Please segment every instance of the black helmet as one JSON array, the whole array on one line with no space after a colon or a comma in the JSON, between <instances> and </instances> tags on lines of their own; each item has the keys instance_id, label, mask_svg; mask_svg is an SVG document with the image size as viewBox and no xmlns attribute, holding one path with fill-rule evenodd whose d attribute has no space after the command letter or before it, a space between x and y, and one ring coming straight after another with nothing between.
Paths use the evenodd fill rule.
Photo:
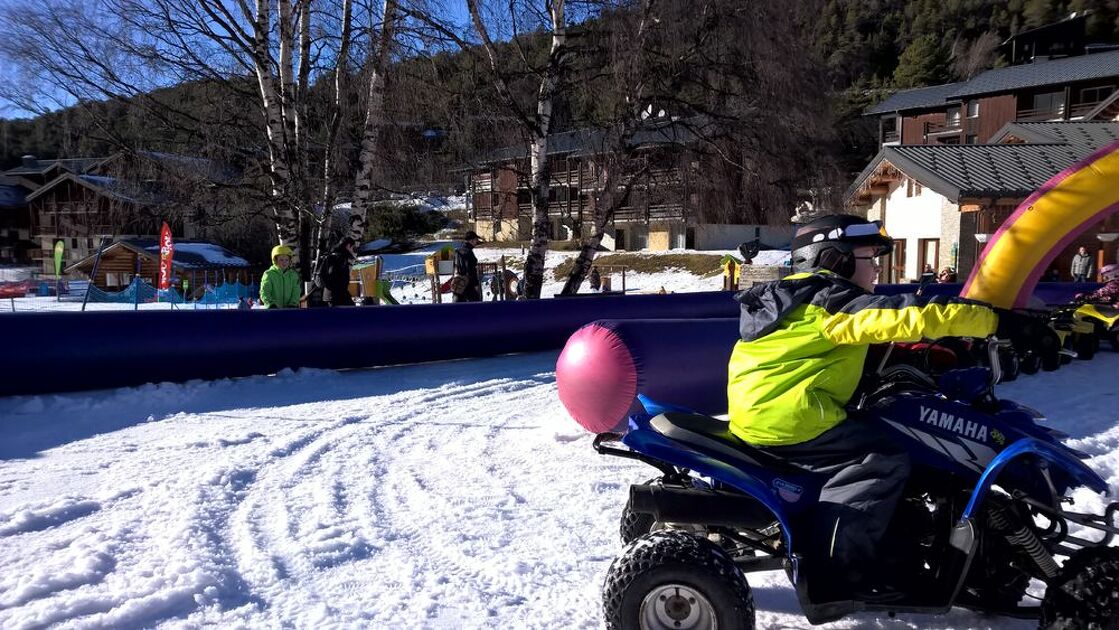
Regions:
<instances>
[{"instance_id":1,"label":"black helmet","mask_svg":"<svg viewBox=\"0 0 1119 630\"><path fill-rule=\"evenodd\" d=\"M893 248L893 242L879 223L852 215L836 214L823 216L800 227L796 232L791 245L791 261L794 272L805 272L821 269L827 269L847 278L853 277L855 270L855 259L852 252L858 247L875 246L875 257L889 254Z\"/></svg>"}]
</instances>

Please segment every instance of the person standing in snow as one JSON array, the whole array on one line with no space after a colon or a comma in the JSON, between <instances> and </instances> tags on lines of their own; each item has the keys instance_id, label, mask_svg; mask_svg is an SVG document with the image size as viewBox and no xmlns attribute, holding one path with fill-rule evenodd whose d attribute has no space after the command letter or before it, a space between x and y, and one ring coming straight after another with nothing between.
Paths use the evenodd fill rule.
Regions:
<instances>
[{"instance_id":1,"label":"person standing in snow","mask_svg":"<svg viewBox=\"0 0 1119 630\"><path fill-rule=\"evenodd\" d=\"M478 260L473 250L483 240L472 230L466 232L462 245L455 250L454 269L455 276L465 276L466 282L461 291L455 292L453 298L453 302L482 302L481 287L477 268Z\"/></svg>"},{"instance_id":2,"label":"person standing in snow","mask_svg":"<svg viewBox=\"0 0 1119 630\"><path fill-rule=\"evenodd\" d=\"M1071 265L1071 272L1074 282L1087 282L1092 275L1093 269L1093 263L1091 255L1087 252L1087 248L1081 245L1077 254L1073 257Z\"/></svg>"},{"instance_id":3,"label":"person standing in snow","mask_svg":"<svg viewBox=\"0 0 1119 630\"><path fill-rule=\"evenodd\" d=\"M356 241L350 237L346 237L326 256L320 269L317 280L323 290L322 296L323 302L333 307L355 305L349 291L351 266L355 256Z\"/></svg>"},{"instance_id":4,"label":"person standing in snow","mask_svg":"<svg viewBox=\"0 0 1119 630\"><path fill-rule=\"evenodd\" d=\"M589 288L593 291L598 292L601 287L601 276L597 266L592 266L588 279L589 283Z\"/></svg>"},{"instance_id":5,"label":"person standing in snow","mask_svg":"<svg viewBox=\"0 0 1119 630\"><path fill-rule=\"evenodd\" d=\"M265 271L260 284L259 294L261 303L268 309L277 308L298 308L300 296L300 278L298 272L291 267L293 251L289 246L279 245L272 248L271 255L273 265Z\"/></svg>"}]
</instances>

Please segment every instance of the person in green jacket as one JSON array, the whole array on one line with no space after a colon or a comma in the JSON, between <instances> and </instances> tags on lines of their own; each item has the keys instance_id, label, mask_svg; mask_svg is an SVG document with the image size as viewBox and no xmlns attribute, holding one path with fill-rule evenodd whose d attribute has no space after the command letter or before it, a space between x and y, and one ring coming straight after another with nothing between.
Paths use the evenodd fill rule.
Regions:
<instances>
[{"instance_id":1,"label":"person in green jacket","mask_svg":"<svg viewBox=\"0 0 1119 630\"><path fill-rule=\"evenodd\" d=\"M265 308L298 308L301 293L300 288L301 280L298 272L291 268L293 250L289 246L279 245L272 249L271 254L273 265L265 271L260 286L260 299Z\"/></svg>"},{"instance_id":2,"label":"person in green jacket","mask_svg":"<svg viewBox=\"0 0 1119 630\"><path fill-rule=\"evenodd\" d=\"M883 424L848 417L847 405L855 394L870 344L950 336L983 338L1005 329L1012 338L1021 340L1027 318L974 301L949 296L873 295L880 257L890 254L893 242L876 223L851 215L827 215L800 227L793 238L791 255L794 274L778 281L756 285L738 294L741 305L740 336L729 361L728 400L731 432L741 440L801 468L826 476L815 512L814 536L808 545L809 567L844 594L866 600L896 598L877 564L882 538L909 476L910 462L901 436Z\"/></svg>"}]
</instances>

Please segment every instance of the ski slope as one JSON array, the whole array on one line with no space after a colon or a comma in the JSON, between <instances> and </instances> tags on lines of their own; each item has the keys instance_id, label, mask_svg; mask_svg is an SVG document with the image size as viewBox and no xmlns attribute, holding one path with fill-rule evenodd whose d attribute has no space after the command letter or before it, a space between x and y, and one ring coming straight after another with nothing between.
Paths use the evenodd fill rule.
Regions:
<instances>
[{"instance_id":1,"label":"ski slope","mask_svg":"<svg viewBox=\"0 0 1119 630\"><path fill-rule=\"evenodd\" d=\"M589 436L567 417L556 396L553 352L479 360L336 373L311 370L235 380L156 385L90 393L0 399L0 628L182 628L203 626L323 628L595 628L601 625L599 591L605 571L620 548L616 524L629 484L654 476L653 468L594 454ZM1073 445L1094 455L1090 464L1119 488L1119 433L1114 376L1119 370L1119 354L1103 352L1096 359L1001 386L1001 394L1049 412L1054 425L1074 435ZM894 620L865 615L828 625L833 628L1030 628L1029 622L990 618L959 610L945 617L902 616ZM807 628L782 573L751 574L761 628ZM1076 507L1086 508L1102 499L1082 494Z\"/></svg>"}]
</instances>

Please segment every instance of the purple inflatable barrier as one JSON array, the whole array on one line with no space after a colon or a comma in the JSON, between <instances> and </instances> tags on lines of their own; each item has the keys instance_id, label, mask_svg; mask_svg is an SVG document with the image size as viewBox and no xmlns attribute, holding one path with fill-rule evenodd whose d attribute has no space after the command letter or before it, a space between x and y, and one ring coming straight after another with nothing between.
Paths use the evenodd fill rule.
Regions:
<instances>
[{"instance_id":1,"label":"purple inflatable barrier","mask_svg":"<svg viewBox=\"0 0 1119 630\"><path fill-rule=\"evenodd\" d=\"M596 433L622 429L639 393L661 402L685 407L702 413L715 414L725 413L727 405L726 390L728 360L738 337L738 317L717 319L601 320L583 326L570 337L557 362L556 380L560 400L573 418L587 430Z\"/></svg>"},{"instance_id":2,"label":"purple inflatable barrier","mask_svg":"<svg viewBox=\"0 0 1119 630\"><path fill-rule=\"evenodd\" d=\"M598 319L635 317L698 318L735 316L740 308L729 292L709 292L662 295L636 295L567 299L429 305L273 310L130 311L6 314L1 316L8 369L0 380L0 395L50 393L136 385L153 382L211 379L275 373L283 369L300 367L339 369L393 365L559 349L577 328Z\"/></svg>"}]
</instances>

